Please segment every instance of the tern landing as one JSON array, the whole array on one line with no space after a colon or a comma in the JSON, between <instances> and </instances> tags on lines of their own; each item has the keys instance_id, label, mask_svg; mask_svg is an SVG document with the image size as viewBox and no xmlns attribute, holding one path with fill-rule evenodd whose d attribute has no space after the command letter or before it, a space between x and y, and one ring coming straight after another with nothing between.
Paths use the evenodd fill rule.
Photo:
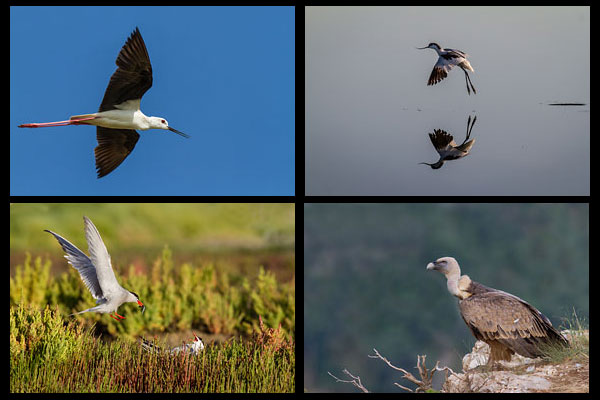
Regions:
<instances>
[{"instance_id":1,"label":"tern landing","mask_svg":"<svg viewBox=\"0 0 600 400\"><path fill-rule=\"evenodd\" d=\"M123 46L116 60L117 70L113 73L98 112L96 113L71 116L69 120L55 122L22 124L20 128L31 128L76 125L97 125L97 137L98 145L95 150L96 167L99 179L111 172L121 164L134 148L139 138L138 130L158 129L169 130L186 138L190 136L169 126L166 120L160 117L148 117L141 112L140 107L141 98L153 83L152 68L146 47L138 28L134 31Z\"/></svg>"},{"instance_id":2,"label":"tern landing","mask_svg":"<svg viewBox=\"0 0 600 400\"><path fill-rule=\"evenodd\" d=\"M467 126L466 138L461 145L457 145L452 136L443 130L435 129L433 133L429 133L429 136L434 147L441 157L437 162L432 164L423 162L419 163L428 165L433 169L438 169L448 160L455 160L464 157L468 155L476 139L470 139L470 135L476 119L476 115L473 120L471 125L471 118L469 115Z\"/></svg>"},{"instance_id":3,"label":"tern landing","mask_svg":"<svg viewBox=\"0 0 600 400\"><path fill-rule=\"evenodd\" d=\"M126 318L116 313L119 306L126 302L137 303L143 314L146 308L137 294L121 287L116 278L110 262L110 256L97 229L90 219L84 216L85 234L88 243L89 257L66 239L49 230L44 230L53 235L66 253L65 258L79 273L82 280L96 301L97 306L70 315L74 315L88 312L109 313L111 317L118 321Z\"/></svg>"},{"instance_id":4,"label":"tern landing","mask_svg":"<svg viewBox=\"0 0 600 400\"><path fill-rule=\"evenodd\" d=\"M476 94L476 90L472 84L467 71L468 70L473 72L474 70L467 59L468 54L458 50L441 48L437 43L431 43L427 46L419 49L425 49L429 48L435 50L439 57L433 69L428 81L428 85L434 85L447 77L447 73L455 66L459 66L465 74L468 94L470 95L469 83L474 94Z\"/></svg>"}]
</instances>

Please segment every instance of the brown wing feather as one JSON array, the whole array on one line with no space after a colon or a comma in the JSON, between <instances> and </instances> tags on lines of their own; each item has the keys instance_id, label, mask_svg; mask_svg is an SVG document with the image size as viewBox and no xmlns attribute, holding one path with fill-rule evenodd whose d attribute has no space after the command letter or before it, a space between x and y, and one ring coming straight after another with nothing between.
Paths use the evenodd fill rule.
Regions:
<instances>
[{"instance_id":1,"label":"brown wing feather","mask_svg":"<svg viewBox=\"0 0 600 400\"><path fill-rule=\"evenodd\" d=\"M459 302L462 317L476 338L488 342L495 342L515 352L527 357L537 357L543 355L539 348L540 343L560 342L566 345L566 341L543 314L527 303L517 297L501 291L490 289L486 292L479 288L479 293Z\"/></svg>"}]
</instances>

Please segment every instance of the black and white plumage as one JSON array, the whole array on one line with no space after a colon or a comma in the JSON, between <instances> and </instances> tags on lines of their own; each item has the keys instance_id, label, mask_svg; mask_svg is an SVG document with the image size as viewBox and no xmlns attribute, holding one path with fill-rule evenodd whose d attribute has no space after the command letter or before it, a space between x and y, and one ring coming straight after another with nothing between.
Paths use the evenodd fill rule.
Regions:
<instances>
[{"instance_id":1,"label":"black and white plumage","mask_svg":"<svg viewBox=\"0 0 600 400\"><path fill-rule=\"evenodd\" d=\"M434 163L429 163L423 162L419 164L429 165L433 169L438 169L448 160L455 160L464 157L468 155L476 139L470 139L472 129L476 120L476 115L473 119L471 125L471 116L469 116L467 126L466 139L459 145L457 145L452 136L445 131L440 129L435 129L433 133L429 133L429 136L434 147L440 157L438 161Z\"/></svg>"},{"instance_id":2,"label":"black and white plumage","mask_svg":"<svg viewBox=\"0 0 600 400\"><path fill-rule=\"evenodd\" d=\"M117 69L111 77L98 113L75 115L68 120L42 123L31 123L18 125L22 128L32 128L77 125L97 125L97 137L98 145L95 149L96 166L98 178L106 176L119 166L133 150L139 138L139 134L136 130L161 129L170 131L189 139L189 135L172 128L163 117L149 117L143 114L140 108L141 97L151 88L153 80L151 63L144 41L137 26L120 51L116 60Z\"/></svg>"},{"instance_id":3,"label":"black and white plumage","mask_svg":"<svg viewBox=\"0 0 600 400\"><path fill-rule=\"evenodd\" d=\"M431 43L427 46L419 49L425 49L430 48L436 51L439 57L435 65L434 66L428 81L428 85L433 85L446 78L449 71L455 66L459 66L465 74L468 94L470 95L469 83L475 95L476 91L466 70L474 72L474 70L467 59L469 55L459 50L441 48L437 43Z\"/></svg>"},{"instance_id":4,"label":"black and white plumage","mask_svg":"<svg viewBox=\"0 0 600 400\"><path fill-rule=\"evenodd\" d=\"M560 344L568 347L568 342L552 325L548 318L533 306L518 297L506 292L488 287L473 281L466 275L460 275L460 268L456 260L451 257L443 257L427 265L427 270L437 270L446 276L448 291L459 299L459 305L461 316L476 339L484 341L490 346L490 356L488 360L488 364L501 360L510 360L513 353L532 358L543 356L543 345Z\"/></svg>"}]
</instances>

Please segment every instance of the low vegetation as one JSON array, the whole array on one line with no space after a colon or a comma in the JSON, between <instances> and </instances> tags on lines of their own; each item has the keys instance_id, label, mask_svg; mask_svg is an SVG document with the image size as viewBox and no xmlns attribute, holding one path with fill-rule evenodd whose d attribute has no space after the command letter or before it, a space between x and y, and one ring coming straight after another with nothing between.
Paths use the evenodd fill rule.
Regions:
<instances>
[{"instance_id":1,"label":"low vegetation","mask_svg":"<svg viewBox=\"0 0 600 400\"><path fill-rule=\"evenodd\" d=\"M27 256L23 264L17 266L10 283L10 331L11 375L10 384L12 392L264 392L294 392L295 368L295 295L294 280L280 284L273 274L261 268L253 278L217 271L214 265L193 266L187 263L175 266L169 249L165 248L161 256L142 274L133 267L118 274L124 287L134 288L148 309L142 315L133 304L123 305L118 312L128 317L120 323L102 314L88 313L76 316L67 316L73 312L94 306L94 301L75 270L54 277L50 272L51 262ZM222 343L209 343L199 356L166 356L142 352L137 337L191 329L232 338Z\"/></svg>"}]
</instances>

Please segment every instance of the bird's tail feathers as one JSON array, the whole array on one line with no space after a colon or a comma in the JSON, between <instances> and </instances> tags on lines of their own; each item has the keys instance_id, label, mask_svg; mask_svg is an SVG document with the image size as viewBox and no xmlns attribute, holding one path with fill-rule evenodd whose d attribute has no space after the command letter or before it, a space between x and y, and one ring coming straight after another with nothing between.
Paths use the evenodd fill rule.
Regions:
<instances>
[{"instance_id":1,"label":"bird's tail feathers","mask_svg":"<svg viewBox=\"0 0 600 400\"><path fill-rule=\"evenodd\" d=\"M74 313L69 315L70 316L76 315L88 312L93 312L98 310L99 306L97 306L89 309Z\"/></svg>"}]
</instances>

